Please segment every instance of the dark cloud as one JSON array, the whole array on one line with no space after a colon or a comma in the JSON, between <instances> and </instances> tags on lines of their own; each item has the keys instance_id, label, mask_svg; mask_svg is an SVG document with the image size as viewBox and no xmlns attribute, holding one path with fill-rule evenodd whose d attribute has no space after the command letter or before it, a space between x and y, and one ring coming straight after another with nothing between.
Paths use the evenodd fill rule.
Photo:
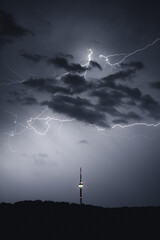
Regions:
<instances>
[{"instance_id":1,"label":"dark cloud","mask_svg":"<svg viewBox=\"0 0 160 240\"><path fill-rule=\"evenodd\" d=\"M24 52L20 54L21 56L28 60L30 60L34 62L38 62L37 63L41 61L42 60L46 59L48 57L41 55L37 54L33 54Z\"/></svg>"},{"instance_id":2,"label":"dark cloud","mask_svg":"<svg viewBox=\"0 0 160 240\"><path fill-rule=\"evenodd\" d=\"M123 80L121 81L131 80L135 75L136 71L135 67L134 69L128 69L125 71L120 71L116 73L115 73L103 78L102 81L103 86L107 86L109 84L113 84L109 82L113 82L117 80Z\"/></svg>"},{"instance_id":3,"label":"dark cloud","mask_svg":"<svg viewBox=\"0 0 160 240\"><path fill-rule=\"evenodd\" d=\"M132 62L125 63L121 63L120 66L126 68L124 67L129 68L133 68L139 70L143 69L144 68L144 64L141 62L136 61L138 62L135 61L130 61Z\"/></svg>"},{"instance_id":4,"label":"dark cloud","mask_svg":"<svg viewBox=\"0 0 160 240\"><path fill-rule=\"evenodd\" d=\"M120 71L102 78L103 79L100 79L97 85L98 88L102 88L106 87L104 88L119 89L119 91L122 85L122 87L125 86L117 83L120 81L127 82L128 80L131 81L136 75L137 68L136 70L136 68L132 68L134 69L120 70Z\"/></svg>"},{"instance_id":5,"label":"dark cloud","mask_svg":"<svg viewBox=\"0 0 160 240\"><path fill-rule=\"evenodd\" d=\"M136 102L133 100L127 100L126 103L127 106L133 106L131 107L136 106Z\"/></svg>"},{"instance_id":6,"label":"dark cloud","mask_svg":"<svg viewBox=\"0 0 160 240\"><path fill-rule=\"evenodd\" d=\"M64 76L61 79L61 80L67 87L67 88L69 87L71 93L73 94L85 92L90 88L92 84L86 81L84 77L85 76L81 76L77 74L68 74Z\"/></svg>"},{"instance_id":7,"label":"dark cloud","mask_svg":"<svg viewBox=\"0 0 160 240\"><path fill-rule=\"evenodd\" d=\"M136 113L132 111L124 114L122 113L119 114L119 118L118 119L114 119L112 122L115 124L121 124L119 123L125 124L129 124L127 123L131 120L136 120L138 121L142 119L143 118Z\"/></svg>"},{"instance_id":8,"label":"dark cloud","mask_svg":"<svg viewBox=\"0 0 160 240\"><path fill-rule=\"evenodd\" d=\"M100 80L96 87L100 89L100 92L106 90L108 91L108 89L116 90L115 92L114 90L114 95L112 98L114 102L118 96L119 100L119 101L123 98L128 98L130 102L130 104L134 105L134 101L138 101L141 99L142 95L141 91L137 88L132 88L127 85L128 81L127 80L131 81L136 75L136 71L142 68L140 66L143 64L139 62L132 62L124 65L129 66L133 65L133 69L122 70L113 74L107 76L101 79ZM120 80L121 82L121 83L119 82Z\"/></svg>"},{"instance_id":9,"label":"dark cloud","mask_svg":"<svg viewBox=\"0 0 160 240\"><path fill-rule=\"evenodd\" d=\"M69 65L68 61L64 58L60 57L55 57L57 58L51 58L47 60L48 65L49 64L52 64L59 68L63 68L68 71Z\"/></svg>"},{"instance_id":10,"label":"dark cloud","mask_svg":"<svg viewBox=\"0 0 160 240\"><path fill-rule=\"evenodd\" d=\"M105 90L95 90L93 91L92 91L91 95L99 98L99 105L102 106L108 107L119 106L122 104L122 99L124 96L121 92L115 91L111 90L113 91L108 92Z\"/></svg>"},{"instance_id":11,"label":"dark cloud","mask_svg":"<svg viewBox=\"0 0 160 240\"><path fill-rule=\"evenodd\" d=\"M149 95L144 95L141 100L140 106L139 106L142 111L147 111L149 115L150 116L157 120L160 118L160 106L159 102L155 100Z\"/></svg>"},{"instance_id":12,"label":"dark cloud","mask_svg":"<svg viewBox=\"0 0 160 240\"><path fill-rule=\"evenodd\" d=\"M53 61L54 64L67 70L74 70L62 76L59 80L55 78L46 78L35 79L31 78L24 82L25 85L36 89L40 91L44 91L50 93L52 98L47 101L42 102L42 105L46 105L51 109L56 112L67 115L71 118L74 118L80 121L105 127L110 127L107 120L110 119L110 122L127 124L130 120L139 121L143 118L135 111L140 109L142 114L145 111L151 116L157 120L160 116L160 104L149 95L143 95L140 89L128 86L128 82L134 77L136 76L136 71L143 68L143 64L139 62L135 62L125 63L123 67L129 67L129 69L120 71L102 78L89 81L87 81L83 75L73 72L79 66L83 68L80 64L71 64L64 58L57 57L49 61ZM132 109L129 112L123 111L128 107L134 106L134 112ZM89 67L98 67L96 62L91 62L92 66ZM22 104L25 103L23 98ZM27 98L26 103L27 105Z\"/></svg>"},{"instance_id":13,"label":"dark cloud","mask_svg":"<svg viewBox=\"0 0 160 240\"><path fill-rule=\"evenodd\" d=\"M131 119L136 120L140 120L143 118L136 113L132 111L128 113L123 115L124 118L128 120L133 120Z\"/></svg>"},{"instance_id":14,"label":"dark cloud","mask_svg":"<svg viewBox=\"0 0 160 240\"><path fill-rule=\"evenodd\" d=\"M46 86L51 86L51 84L55 83L55 79L53 77L52 79L48 78L31 78L27 80L22 83L24 84L31 87L36 88L40 89L39 90L45 89L48 87Z\"/></svg>"},{"instance_id":15,"label":"dark cloud","mask_svg":"<svg viewBox=\"0 0 160 240\"><path fill-rule=\"evenodd\" d=\"M30 78L30 79L23 82L23 84L30 87L35 88L40 91L51 93L53 94L58 93L71 94L71 90L65 87L57 85L59 83L53 78L41 78L33 79L35 78Z\"/></svg>"},{"instance_id":16,"label":"dark cloud","mask_svg":"<svg viewBox=\"0 0 160 240\"><path fill-rule=\"evenodd\" d=\"M86 71L86 67L81 66L80 64L72 63L70 64L67 59L60 57L54 57L56 58L51 58L47 60L48 65L49 64L53 64L54 66L59 68L62 69L66 70L68 72L76 72L81 73Z\"/></svg>"},{"instance_id":17,"label":"dark cloud","mask_svg":"<svg viewBox=\"0 0 160 240\"><path fill-rule=\"evenodd\" d=\"M129 100L137 100L137 101L141 99L142 95L141 91L137 88L132 88L125 85L118 84L117 86L116 84L116 89L120 91L125 95L122 96L129 98L131 99Z\"/></svg>"},{"instance_id":18,"label":"dark cloud","mask_svg":"<svg viewBox=\"0 0 160 240\"><path fill-rule=\"evenodd\" d=\"M13 98L8 100L9 103L19 103L23 105L33 105L38 104L38 102L32 95L26 96L28 95L24 92L26 91L18 91L20 92L16 91L12 91L11 93L10 91L11 96L13 96Z\"/></svg>"},{"instance_id":19,"label":"dark cloud","mask_svg":"<svg viewBox=\"0 0 160 240\"><path fill-rule=\"evenodd\" d=\"M76 118L77 120L86 122L92 124L94 124L105 127L109 127L109 126L106 120L108 114L116 118L111 122L118 123L128 123L129 120L138 120L136 121L143 119L135 112L131 111L127 113L123 113L122 111L117 110L116 106L117 107L121 107L123 104L121 100L121 94L118 95L118 94L113 91L112 93L100 92L96 91L95 94L96 98L98 96L100 101L96 104L91 103L88 99L78 97L74 97L61 95L57 95L53 97L51 101L44 101L41 105L46 105L54 111L58 112L59 113L65 114L72 118Z\"/></svg>"},{"instance_id":20,"label":"dark cloud","mask_svg":"<svg viewBox=\"0 0 160 240\"><path fill-rule=\"evenodd\" d=\"M136 104L135 101L140 101L142 96L142 95L141 91L137 88L131 88L125 85L112 83L107 87L105 88L101 88L97 90L92 90L91 95L92 96L98 97L99 101L99 105L98 106L102 108L102 106L104 110L112 107L118 107L126 105L126 98L130 104L130 105L134 105ZM115 110L114 112L116 113ZM119 114L118 111L117 113ZM95 87L96 89L96 86Z\"/></svg>"},{"instance_id":21,"label":"dark cloud","mask_svg":"<svg viewBox=\"0 0 160 240\"><path fill-rule=\"evenodd\" d=\"M124 114L116 108L123 107L126 105L125 101L122 100L126 97L123 91L112 90L107 92L108 91L102 90L96 90L92 92L92 96L94 96L98 97L98 102L97 107L103 111L107 114L109 114L113 117L120 117L122 123L123 121L127 122L127 121L132 119L135 120L140 120L141 118L139 115L131 111L131 112ZM134 96L133 94L131 96L129 96L132 100L132 97L134 100ZM129 89L128 87L127 89ZM131 89L130 90L131 92ZM133 97L132 96L133 95Z\"/></svg>"},{"instance_id":22,"label":"dark cloud","mask_svg":"<svg viewBox=\"0 0 160 240\"><path fill-rule=\"evenodd\" d=\"M102 70L102 68L98 63L94 61L90 61L90 62L89 66L83 65L78 64L80 63L69 63L67 59L63 57L54 57L56 58L51 58L47 60L48 65L49 64L53 64L55 67L66 70L67 72L74 73L83 73L87 70L92 70L90 69L96 68L100 70Z\"/></svg>"},{"instance_id":23,"label":"dark cloud","mask_svg":"<svg viewBox=\"0 0 160 240\"><path fill-rule=\"evenodd\" d=\"M111 81L109 81L104 84L99 84L106 87L105 88L105 89L109 89L109 88L113 90L116 90L117 94L121 94L121 97L124 98L130 98L130 100L137 100L137 101L141 99L142 95L142 91L141 93L140 89L136 88L132 88L128 86L123 84L124 85L120 84L116 84L113 80L113 82ZM104 89L104 88L105 87L101 88Z\"/></svg>"},{"instance_id":24,"label":"dark cloud","mask_svg":"<svg viewBox=\"0 0 160 240\"><path fill-rule=\"evenodd\" d=\"M122 118L117 118L119 119L115 119L111 121L115 124L128 124L128 121L127 120Z\"/></svg>"},{"instance_id":25,"label":"dark cloud","mask_svg":"<svg viewBox=\"0 0 160 240\"><path fill-rule=\"evenodd\" d=\"M58 95L53 98L54 102L64 102L64 103L79 107L91 107L92 105L89 100L85 99L86 98L76 97L62 95Z\"/></svg>"},{"instance_id":26,"label":"dark cloud","mask_svg":"<svg viewBox=\"0 0 160 240\"><path fill-rule=\"evenodd\" d=\"M4 37L8 37L17 38L22 37L28 34L34 35L32 34L34 33L30 30L26 29L17 23L12 15L13 14L8 13L4 11L0 11L0 35Z\"/></svg>"},{"instance_id":27,"label":"dark cloud","mask_svg":"<svg viewBox=\"0 0 160 240\"><path fill-rule=\"evenodd\" d=\"M100 64L94 61L90 61L89 67L90 66L92 68L96 68L100 70L102 70L102 68Z\"/></svg>"},{"instance_id":28,"label":"dark cloud","mask_svg":"<svg viewBox=\"0 0 160 240\"><path fill-rule=\"evenodd\" d=\"M160 82L158 81L156 82L150 82L150 84L149 84L151 88L157 89L160 90Z\"/></svg>"},{"instance_id":29,"label":"dark cloud","mask_svg":"<svg viewBox=\"0 0 160 240\"><path fill-rule=\"evenodd\" d=\"M45 101L41 104L44 105L46 105L51 109L54 111L68 115L69 117L77 119L77 120L92 124L96 124L100 126L106 127L110 127L109 126L106 122L106 119L105 114L102 113L98 111L95 111L94 107L95 106L91 104L89 100L83 98L77 97L73 97L61 95L57 95L50 101Z\"/></svg>"},{"instance_id":30,"label":"dark cloud","mask_svg":"<svg viewBox=\"0 0 160 240\"><path fill-rule=\"evenodd\" d=\"M79 93L87 91L87 89L92 85L88 82L86 82L85 78L82 76L75 74L67 74L61 77L61 81L57 80L54 78L31 78L23 82L24 85L37 89L37 90L54 94L57 93L63 93L68 95L72 95L76 93Z\"/></svg>"},{"instance_id":31,"label":"dark cloud","mask_svg":"<svg viewBox=\"0 0 160 240\"><path fill-rule=\"evenodd\" d=\"M84 86L82 85L87 85L86 81L84 77L85 76L76 75L78 74L68 74L63 77L62 78L63 82L68 85L75 87Z\"/></svg>"}]
</instances>

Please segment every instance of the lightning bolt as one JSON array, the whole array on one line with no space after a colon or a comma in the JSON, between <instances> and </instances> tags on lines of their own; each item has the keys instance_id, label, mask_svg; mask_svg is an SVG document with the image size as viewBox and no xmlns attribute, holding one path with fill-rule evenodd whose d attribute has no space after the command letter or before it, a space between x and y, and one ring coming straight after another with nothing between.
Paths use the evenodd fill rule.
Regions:
<instances>
[{"instance_id":1,"label":"lightning bolt","mask_svg":"<svg viewBox=\"0 0 160 240\"><path fill-rule=\"evenodd\" d=\"M104 67L102 68L105 68L107 64L113 68L116 69L116 65L120 66L119 65L119 63L116 63L112 64L109 59L111 57L121 56L126 55L125 53L122 53L118 54L114 54L106 56L102 55L100 55L98 56L105 59Z\"/></svg>"},{"instance_id":2,"label":"lightning bolt","mask_svg":"<svg viewBox=\"0 0 160 240\"><path fill-rule=\"evenodd\" d=\"M146 45L142 48L140 48L132 52L127 54L128 53L118 53L105 56L105 55L100 54L99 56L100 58L104 58L105 60L104 68L108 65L115 69L117 68L115 67L120 67L120 64L124 62L125 60L131 56L143 51L154 45L159 41L160 41L160 38L158 38L153 41L153 42ZM1 83L0 86L4 86L2 85L8 86L14 84L20 84L26 81L26 79L20 74L16 71L10 66L6 63L3 63L3 65L7 66L12 73L18 76L21 80L9 82L7 83ZM82 66L88 68L91 60L92 58L93 53L92 49L87 49L88 53L88 60L86 64L80 66ZM111 63L110 58L116 57L119 56L124 56L120 61L113 63ZM57 77L56 78L60 80L62 76L64 76L70 73L71 72L67 72ZM84 74L84 75L86 79L87 70L87 68Z\"/></svg>"},{"instance_id":3,"label":"lightning bolt","mask_svg":"<svg viewBox=\"0 0 160 240\"><path fill-rule=\"evenodd\" d=\"M122 129L125 128L133 127L138 126L152 127L156 127L160 126L160 122L156 123L157 124L150 123L140 122L136 122L136 123L124 125L118 124L112 126L111 129L113 129L118 128L118 127ZM97 129L99 131L104 131L107 129L103 128L102 128L94 124L94 125Z\"/></svg>"},{"instance_id":4,"label":"lightning bolt","mask_svg":"<svg viewBox=\"0 0 160 240\"><path fill-rule=\"evenodd\" d=\"M107 64L111 67L115 69L117 68L115 67L120 67L121 62L122 63L128 58L133 55L138 54L136 53L141 52L156 44L159 40L160 42L160 38L158 38L153 41L153 42L146 45L142 48L140 48L130 53L126 54L127 53L114 54L105 56L101 54L101 55L98 56L105 59L105 63L104 68L105 68ZM120 61L113 63L110 62L110 58L112 57L116 57L118 56L124 56Z\"/></svg>"},{"instance_id":5,"label":"lightning bolt","mask_svg":"<svg viewBox=\"0 0 160 240\"><path fill-rule=\"evenodd\" d=\"M50 128L51 127L50 122L53 121L57 121L61 123L62 125L65 122L70 122L76 120L74 119L62 119L46 116L48 117L40 117L49 109L47 108L45 109L37 116L33 118L33 117L27 120L27 125L25 125L21 123L17 122L17 115L15 113L14 115L16 118L16 120L13 122L17 124L16 128L10 133L6 133L4 134L9 134L11 136L20 135L24 133L24 131L28 130L32 130L37 134L42 136L46 134ZM37 130L33 125L34 125L35 121L39 120L37 121L43 121L47 127L46 130L42 131L42 132ZM20 126L24 128L20 131L17 131L17 126ZM12 112L11 114L13 115Z\"/></svg>"},{"instance_id":6,"label":"lightning bolt","mask_svg":"<svg viewBox=\"0 0 160 240\"><path fill-rule=\"evenodd\" d=\"M0 132L0 135L5 135L9 136L9 148L11 152L16 152L12 147L11 142L11 138L15 137L13 136L18 136L22 135L25 131L30 130L31 130L35 133L41 136L43 136L48 132L51 127L51 121L55 122L55 121L60 123L60 124L57 129L57 131L62 127L63 123L70 122L74 121L76 119L62 119L46 116L48 117L42 117L42 116L48 109L49 108L45 108L38 116L29 118L26 122L28 123L26 125L19 122L18 123L18 119L17 114L15 114L9 111L3 111L13 116L14 118L14 122L15 126L13 130L9 132ZM34 123L37 121L44 122L44 124L46 127L46 129L42 131L36 129L38 128L34 127ZM22 127L22 129L20 130L18 130L18 127Z\"/></svg>"},{"instance_id":7,"label":"lightning bolt","mask_svg":"<svg viewBox=\"0 0 160 240\"><path fill-rule=\"evenodd\" d=\"M105 56L101 54L101 55L98 56L105 59L104 69L105 68L107 64L113 68L116 69L116 67L120 67L121 62L122 63L128 58L133 55L137 54L137 53L145 50L154 45L159 41L160 41L160 38L158 38L153 41L153 42L146 45L142 48L136 50L128 54L125 53L115 54ZM151 123L147 123L143 122L145 123L136 123L125 125L123 125L117 124L111 127L113 129L118 127L124 129L122 128L127 128L137 126L155 127L158 127L160 124L160 122L156 124ZM112 57L116 57L119 56L124 56L119 62L111 63L110 58ZM106 130L104 128L100 128L96 126L98 131L102 131ZM149 140L151 140L154 138L150 138L148 137L144 136L142 137L149 138ZM137 137L138 136L134 136L133 138ZM130 139L132 139L131 137Z\"/></svg>"},{"instance_id":8,"label":"lightning bolt","mask_svg":"<svg viewBox=\"0 0 160 240\"><path fill-rule=\"evenodd\" d=\"M80 66L85 67L86 67L86 70L84 74L84 77L86 80L87 70L89 68L90 62L92 58L93 53L92 49L87 49L88 53L89 52L88 56L88 60L86 64Z\"/></svg>"},{"instance_id":9,"label":"lightning bolt","mask_svg":"<svg viewBox=\"0 0 160 240\"><path fill-rule=\"evenodd\" d=\"M160 126L160 122L159 122L155 124L151 123L147 123L143 122L144 123L137 123L139 122L131 124L126 125L122 125L118 124L112 126L111 129L113 129L118 128L118 127L122 129L127 128L138 126L152 127L156 127L155 128L159 126ZM141 135L137 135L130 137L112 134L109 136L117 136L123 138L124 138L130 141L131 140L133 140L137 138L143 138L149 141L152 141L156 139L157 137L158 139L158 136L148 137L150 136ZM107 129L103 128L102 128L94 124L93 124L96 128L98 131L99 132L103 132Z\"/></svg>"},{"instance_id":10,"label":"lightning bolt","mask_svg":"<svg viewBox=\"0 0 160 240\"><path fill-rule=\"evenodd\" d=\"M152 127L156 127L160 126L160 122L156 124L150 123L149 124L144 122L142 123L137 123L139 122L135 123L126 125L115 124L117 125L112 126L112 129L119 127L120 128L125 128L137 126L141 126Z\"/></svg>"},{"instance_id":11,"label":"lightning bolt","mask_svg":"<svg viewBox=\"0 0 160 240\"><path fill-rule=\"evenodd\" d=\"M10 132L0 133L1 134L8 135L9 137L13 137L17 135L22 135L25 131L30 130L41 136L43 136L48 132L51 127L51 123L53 120L53 122L57 121L60 123L59 128L63 125L64 122L70 122L76 120L74 119L61 119L48 116L43 118L43 114L48 110L48 108L44 110L36 117L31 117L30 119L26 120L26 125L19 122L18 123L18 119L17 114L11 113L13 112L7 112L10 113L14 118L15 129ZM153 42L146 45L145 46L127 54L128 53L118 53L105 56L106 55L99 55L100 58L104 58L105 60L104 68L108 65L115 69L120 66L120 64L124 62L127 58L131 57L131 56L143 51L154 45L159 41L160 41L160 38L156 38ZM11 81L10 80L12 79L6 79L11 82L5 83L1 83L0 86L4 86L2 85L8 86L14 84L21 84L25 82L26 80L23 76L16 71L12 67L5 63L4 64L11 72L17 76L21 80ZM123 125L117 124L111 127L112 129L117 128L127 128L136 126L157 127L160 125L160 123L155 124L151 123L148 123L150 124L143 122L145 123L136 123L125 125ZM84 72L84 76L86 80L87 70L89 68L90 62L92 59L93 52L92 49L87 49L88 53L87 59L88 57L87 63L83 65L80 66L85 67L86 67L86 71ZM46 129L42 131L38 130L35 126L35 125L37 121L43 122L46 127ZM124 56L120 61L112 63L109 59L116 57L121 57L119 56ZM55 78L61 80L62 77L70 73L71 72L67 72ZM105 131L105 128L100 127L96 125L95 126L98 131ZM20 130L17 128L19 127L23 128ZM34 89L32 89L28 91L32 91Z\"/></svg>"},{"instance_id":12,"label":"lightning bolt","mask_svg":"<svg viewBox=\"0 0 160 240\"><path fill-rule=\"evenodd\" d=\"M80 66L85 67L86 67L86 71L84 73L84 77L86 80L87 70L89 67L90 63L93 53L92 49L87 49L88 53L89 52L88 56L88 60L86 64L83 64ZM63 77L71 73L69 72L65 72L67 73L61 74L61 75L56 77L56 79L60 81L62 77Z\"/></svg>"},{"instance_id":13,"label":"lightning bolt","mask_svg":"<svg viewBox=\"0 0 160 240\"><path fill-rule=\"evenodd\" d=\"M105 131L107 129L103 128L102 128L94 124L93 124L97 129L99 131Z\"/></svg>"},{"instance_id":14,"label":"lightning bolt","mask_svg":"<svg viewBox=\"0 0 160 240\"><path fill-rule=\"evenodd\" d=\"M139 122L135 123L126 125L117 124L112 126L111 129L113 129L118 128L118 127L122 129L127 128L138 126L152 127L156 127L160 126L160 122L159 122L155 124L151 123L140 122L140 123ZM97 129L99 131L104 131L107 129L103 128L102 128L94 124L94 125ZM147 137L143 135L139 135L137 136L142 136L147 138Z\"/></svg>"},{"instance_id":15,"label":"lightning bolt","mask_svg":"<svg viewBox=\"0 0 160 240\"><path fill-rule=\"evenodd\" d=\"M31 119L27 120L27 122L30 130L31 128L35 133L40 135L42 136L46 134L50 128L51 127L50 122L51 121L57 121L61 123L61 125L60 125L61 127L64 122L70 122L75 120L74 118L72 119L61 119L50 117L48 117L48 116L44 118L45 117L40 117L42 114L48 110L48 108L46 108L41 114L34 118L29 118ZM40 121L44 121L46 126L47 126L46 130L42 132L38 131L37 131L35 127L33 127L33 125L36 120Z\"/></svg>"},{"instance_id":16,"label":"lightning bolt","mask_svg":"<svg viewBox=\"0 0 160 240\"><path fill-rule=\"evenodd\" d=\"M3 65L7 66L10 71L14 74L18 76L21 80L12 81L7 83L1 83L0 86L8 86L14 84L20 84L26 81L26 79L20 74L16 71L9 65L7 63L3 63ZM8 80L10 80L9 78Z\"/></svg>"}]
</instances>

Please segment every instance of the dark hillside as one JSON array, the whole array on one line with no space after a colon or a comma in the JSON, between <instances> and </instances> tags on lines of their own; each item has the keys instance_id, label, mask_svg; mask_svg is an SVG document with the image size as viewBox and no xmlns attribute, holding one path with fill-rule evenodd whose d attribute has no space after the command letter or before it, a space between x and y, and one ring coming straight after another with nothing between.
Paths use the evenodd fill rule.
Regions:
<instances>
[{"instance_id":1,"label":"dark hillside","mask_svg":"<svg viewBox=\"0 0 160 240\"><path fill-rule=\"evenodd\" d=\"M140 239L160 239L160 230L159 225L160 211L160 207L118 208L108 208L96 207L88 205L79 205L75 204L51 202L47 201L43 202L39 201L26 201L22 202L18 202L14 204L0 203L0 229L1 235L0 239L7 240L15 240L19 239L24 240L32 240L75 239Z\"/></svg>"}]
</instances>

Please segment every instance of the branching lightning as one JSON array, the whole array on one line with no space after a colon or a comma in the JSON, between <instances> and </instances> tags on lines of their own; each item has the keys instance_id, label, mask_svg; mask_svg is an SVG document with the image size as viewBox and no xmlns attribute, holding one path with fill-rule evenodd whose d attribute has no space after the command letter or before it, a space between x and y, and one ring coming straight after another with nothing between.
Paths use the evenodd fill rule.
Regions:
<instances>
[{"instance_id":1,"label":"branching lightning","mask_svg":"<svg viewBox=\"0 0 160 240\"><path fill-rule=\"evenodd\" d=\"M89 67L91 59L92 59L93 52L92 49L87 49L87 50L89 53L87 57L88 57L88 60L86 64L81 65L81 66L86 68L86 71L84 73L84 77L86 80L87 71ZM57 80L61 80L61 78L71 73L69 72L65 72L67 73L61 74L61 75L56 77Z\"/></svg>"},{"instance_id":2,"label":"branching lightning","mask_svg":"<svg viewBox=\"0 0 160 240\"><path fill-rule=\"evenodd\" d=\"M30 130L31 128L35 133L40 135L42 136L46 134L50 128L51 127L50 122L53 121L57 121L61 123L61 124L59 128L61 127L64 122L70 122L75 120L74 118L72 119L57 119L59 118L48 117L48 116L44 118L45 117L39 117L42 116L43 113L49 109L47 107L41 114L34 118L29 118L31 119L27 120L27 122ZM33 125L36 120L40 121L44 121L46 126L47 126L46 130L42 132L41 132L35 129L37 128L33 127Z\"/></svg>"},{"instance_id":3,"label":"branching lightning","mask_svg":"<svg viewBox=\"0 0 160 240\"><path fill-rule=\"evenodd\" d=\"M7 132L1 133L0 134L7 135L11 138L15 136L22 135L25 131L30 130L31 130L36 134L43 136L48 132L51 127L51 121L55 122L56 121L60 123L58 129L62 126L64 122L71 122L75 120L76 119L61 119L48 116L43 118L43 114L49 109L45 108L39 115L35 117L32 117L27 120L25 124L18 122L18 118L17 114L7 111L5 112L7 112L14 117L14 128L11 132ZM117 69L117 67L120 67L121 62L122 63L128 58L136 54L145 50L154 45L159 41L160 41L160 38L156 38L153 42L146 45L142 48L140 48L132 52L128 53L121 53L111 54L106 56L101 54L99 57L105 59L104 68L108 65L112 68ZM8 64L4 63L4 64L11 72L17 76L20 80L12 80L8 78L5 79L9 81L10 82L4 83L0 83L0 86L9 86L15 84L21 84L25 82L26 80L23 76L16 71L10 66ZM144 123L146 122L138 123L139 122L131 124L125 125L117 124L112 126L111 129L120 128L122 129L132 127L139 126L152 127L156 127L160 126L160 122L155 124L151 123ZM87 71L89 68L93 53L92 49L87 49L88 51L87 59L87 63L81 66L86 68L84 75L84 76L86 80ZM45 125L45 130L40 130L35 127L37 121L42 122L44 127ZM123 56L120 61L112 63L110 59L115 57L119 57ZM71 72L67 72L57 77L56 78L56 79L61 80L62 77L70 73ZM96 125L94 125L97 129L99 131L105 131L105 128L100 127ZM32 88L31 90L28 91L32 91Z\"/></svg>"},{"instance_id":4,"label":"branching lightning","mask_svg":"<svg viewBox=\"0 0 160 240\"><path fill-rule=\"evenodd\" d=\"M101 54L101 55L98 56L105 59L105 63L104 67L105 69L106 65L108 65L113 68L116 69L116 67L120 67L121 62L122 63L128 58L133 55L138 54L136 53L141 52L156 44L159 40L160 42L160 38L158 38L153 41L153 42L146 45L142 48L140 48L130 53L126 54L127 53L114 54L105 56ZM118 56L124 56L120 61L113 63L110 62L110 58L112 57L116 57Z\"/></svg>"},{"instance_id":5,"label":"branching lightning","mask_svg":"<svg viewBox=\"0 0 160 240\"><path fill-rule=\"evenodd\" d=\"M116 66L120 67L119 66L120 63L116 63L112 64L109 59L109 58L114 57L127 55L125 53L121 53L119 54L115 54L106 56L102 55L100 55L98 56L105 59L105 63L103 67L104 68L105 68L107 64L113 68L116 69Z\"/></svg>"},{"instance_id":6,"label":"branching lightning","mask_svg":"<svg viewBox=\"0 0 160 240\"><path fill-rule=\"evenodd\" d=\"M17 114L13 114L12 112L6 111L7 112L13 116L15 117L14 124L16 124L16 127L10 132L0 133L1 134L12 136L12 137L16 135L21 135L27 130L32 130L37 134L42 136L46 134L50 128L51 127L50 122L53 121L57 121L61 123L60 127L65 122L70 122L76 120L74 119L62 119L51 117L40 117L49 109L47 108L46 108L37 116L33 118L33 117L27 120L27 125L22 124L17 121ZM33 125L34 125L35 121L43 121L46 127L46 129L42 131L38 131ZM22 130L19 131L17 130L18 126L22 127Z\"/></svg>"},{"instance_id":7,"label":"branching lightning","mask_svg":"<svg viewBox=\"0 0 160 240\"><path fill-rule=\"evenodd\" d=\"M51 127L51 121L60 123L58 127L57 126L57 131L62 127L63 123L70 122L74 121L76 119L62 119L46 116L48 117L42 117L42 116L48 109L49 108L45 108L38 116L30 118L27 120L26 121L27 124L23 124L19 122L18 123L18 119L17 114L11 113L13 112L5 111L5 112L13 116L14 118L14 122L13 122L15 126L13 130L9 132L0 132L0 135L5 135L9 136L9 147L11 152L15 152L12 147L11 144L11 138L17 136L19 136L23 134L28 130L31 130L36 134L43 136L48 132ZM33 126L36 121L39 121L45 124L42 124L46 127L45 130L40 130ZM18 130L19 127L21 127L21 130Z\"/></svg>"},{"instance_id":8,"label":"branching lightning","mask_svg":"<svg viewBox=\"0 0 160 240\"><path fill-rule=\"evenodd\" d=\"M111 129L120 128L122 129L132 127L139 126L152 127L156 127L160 126L160 122L156 123L157 124L149 123L142 122L138 122L136 123L125 125L117 124L112 126ZM99 131L104 131L107 129L103 128L102 128L96 125L94 125L97 129Z\"/></svg>"},{"instance_id":9,"label":"branching lightning","mask_svg":"<svg viewBox=\"0 0 160 240\"><path fill-rule=\"evenodd\" d=\"M112 126L112 129L119 127L120 128L125 128L137 126L141 126L152 127L156 127L160 126L160 122L156 124L150 123L149 124L144 122L142 123L137 123L139 122L135 123L126 125L115 124L117 125Z\"/></svg>"},{"instance_id":10,"label":"branching lightning","mask_svg":"<svg viewBox=\"0 0 160 240\"><path fill-rule=\"evenodd\" d=\"M7 83L0 83L0 86L7 86L15 84L21 84L27 80L22 76L22 75L17 72L10 66L6 63L3 63L3 65L7 66L10 71L14 74L18 76L21 80L12 81ZM10 80L9 78L8 80Z\"/></svg>"}]
</instances>

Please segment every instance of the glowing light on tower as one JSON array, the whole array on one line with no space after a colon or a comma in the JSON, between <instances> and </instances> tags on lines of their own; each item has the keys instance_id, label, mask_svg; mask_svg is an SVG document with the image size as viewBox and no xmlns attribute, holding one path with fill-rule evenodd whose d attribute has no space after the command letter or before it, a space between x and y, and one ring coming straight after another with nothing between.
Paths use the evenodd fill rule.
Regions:
<instances>
[{"instance_id":1,"label":"glowing light on tower","mask_svg":"<svg viewBox=\"0 0 160 240\"><path fill-rule=\"evenodd\" d=\"M82 168L80 168L80 181L78 185L80 189L80 204L82 204L82 190L83 186L82 177Z\"/></svg>"}]
</instances>

